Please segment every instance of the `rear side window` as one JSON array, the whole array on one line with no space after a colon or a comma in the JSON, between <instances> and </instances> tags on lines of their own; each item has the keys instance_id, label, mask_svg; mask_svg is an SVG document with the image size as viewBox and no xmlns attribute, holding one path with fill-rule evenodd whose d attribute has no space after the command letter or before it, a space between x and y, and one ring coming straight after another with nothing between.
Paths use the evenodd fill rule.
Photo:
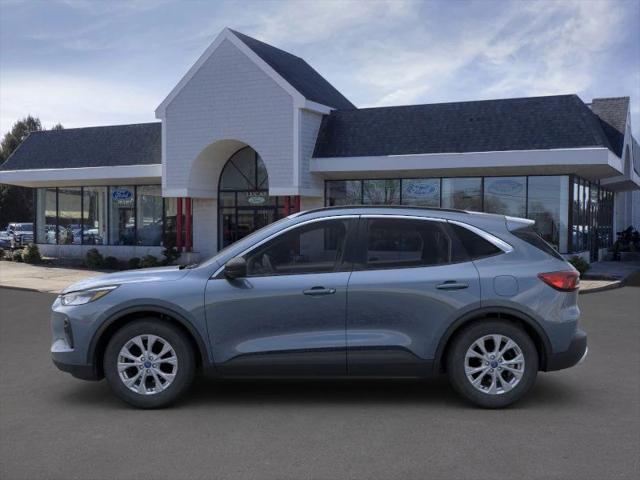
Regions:
<instances>
[{"instance_id":1,"label":"rear side window","mask_svg":"<svg viewBox=\"0 0 640 480\"><path fill-rule=\"evenodd\" d=\"M564 258L548 243L543 239L530 227L526 227L524 228L518 229L511 232L513 235L540 250L560 260L564 260Z\"/></svg>"},{"instance_id":2,"label":"rear side window","mask_svg":"<svg viewBox=\"0 0 640 480\"><path fill-rule=\"evenodd\" d=\"M365 268L370 269L403 268L449 264L452 257L452 241L446 223L425 220L385 219L369 219L366 237L366 248Z\"/></svg>"},{"instance_id":3,"label":"rear side window","mask_svg":"<svg viewBox=\"0 0 640 480\"><path fill-rule=\"evenodd\" d=\"M462 248L464 249L470 260L478 259L498 254L503 252L498 247L466 228L452 223L450 226L458 239Z\"/></svg>"}]
</instances>

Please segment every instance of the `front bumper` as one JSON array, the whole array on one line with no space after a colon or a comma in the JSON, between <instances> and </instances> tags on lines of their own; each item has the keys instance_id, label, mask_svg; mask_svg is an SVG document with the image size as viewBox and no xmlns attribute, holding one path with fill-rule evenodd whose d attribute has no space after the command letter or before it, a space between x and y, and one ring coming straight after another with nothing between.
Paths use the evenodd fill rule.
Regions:
<instances>
[{"instance_id":1,"label":"front bumper","mask_svg":"<svg viewBox=\"0 0 640 480\"><path fill-rule=\"evenodd\" d=\"M548 356L545 371L554 371L569 368L579 363L584 360L588 352L587 341L587 335L584 331L577 329L570 343L569 347L566 351L554 353Z\"/></svg>"},{"instance_id":2,"label":"front bumper","mask_svg":"<svg viewBox=\"0 0 640 480\"><path fill-rule=\"evenodd\" d=\"M53 362L56 367L61 371L69 373L73 376L79 379L88 380L100 380L101 376L97 372L93 365L81 365L66 363L57 360L53 358Z\"/></svg>"}]
</instances>

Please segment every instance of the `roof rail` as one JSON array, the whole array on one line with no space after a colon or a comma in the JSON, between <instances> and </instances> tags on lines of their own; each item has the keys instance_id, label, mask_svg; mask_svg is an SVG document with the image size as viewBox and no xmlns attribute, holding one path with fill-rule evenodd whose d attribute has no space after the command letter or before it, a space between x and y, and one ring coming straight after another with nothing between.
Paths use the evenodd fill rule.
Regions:
<instances>
[{"instance_id":1,"label":"roof rail","mask_svg":"<svg viewBox=\"0 0 640 480\"><path fill-rule=\"evenodd\" d=\"M338 206L333 206L318 208L300 212L299 216L324 211L330 211L335 210L356 208L359 209L378 209L382 208L387 209L391 208L396 209L410 209L424 211L435 211L468 214L469 212L464 210L447 208L414 206L404 205L342 205Z\"/></svg>"}]
</instances>

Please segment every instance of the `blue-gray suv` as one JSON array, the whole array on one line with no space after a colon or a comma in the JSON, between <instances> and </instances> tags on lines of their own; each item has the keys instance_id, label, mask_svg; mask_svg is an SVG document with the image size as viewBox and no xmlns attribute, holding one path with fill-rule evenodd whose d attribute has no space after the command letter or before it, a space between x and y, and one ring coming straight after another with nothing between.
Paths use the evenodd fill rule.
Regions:
<instances>
[{"instance_id":1,"label":"blue-gray suv","mask_svg":"<svg viewBox=\"0 0 640 480\"><path fill-rule=\"evenodd\" d=\"M94 277L66 288L52 306L52 359L60 369L84 379L106 379L116 396L137 407L150 408L168 405L186 391L198 370L224 377L396 377L421 378L446 372L455 390L481 407L503 407L521 398L533 385L539 370L548 371L571 367L587 355L586 334L578 327L579 309L577 305L579 275L574 268L534 232L531 220L460 211L401 207L334 207L295 214L272 224L235 243L202 264L184 267L163 267Z\"/></svg>"}]
</instances>

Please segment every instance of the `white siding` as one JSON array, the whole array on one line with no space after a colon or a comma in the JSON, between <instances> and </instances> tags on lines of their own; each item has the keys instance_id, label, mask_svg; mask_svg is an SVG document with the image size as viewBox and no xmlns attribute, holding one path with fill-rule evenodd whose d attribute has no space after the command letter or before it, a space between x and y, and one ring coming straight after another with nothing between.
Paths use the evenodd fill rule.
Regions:
<instances>
[{"instance_id":1,"label":"white siding","mask_svg":"<svg viewBox=\"0 0 640 480\"><path fill-rule=\"evenodd\" d=\"M217 250L217 199L194 199L192 204L193 226L193 250L199 254L202 259L206 258L214 254Z\"/></svg>"},{"instance_id":2,"label":"white siding","mask_svg":"<svg viewBox=\"0 0 640 480\"><path fill-rule=\"evenodd\" d=\"M268 170L270 187L277 188L291 188L293 167L293 99L242 52L228 40L224 40L167 107L164 121L166 134L165 177L165 189L188 189L190 171L197 156L205 147L219 140L231 139L240 141L254 148L262 157ZM205 179L217 187L218 178ZM224 163L226 159L216 158L215 162Z\"/></svg>"},{"instance_id":3,"label":"white siding","mask_svg":"<svg viewBox=\"0 0 640 480\"><path fill-rule=\"evenodd\" d=\"M300 110L300 128L299 132L300 138L299 147L300 185L303 190L307 190L322 192L323 188L323 179L318 175L310 173L310 162L314 151L318 133L322 119L322 115L317 113L306 110Z\"/></svg>"}]
</instances>

